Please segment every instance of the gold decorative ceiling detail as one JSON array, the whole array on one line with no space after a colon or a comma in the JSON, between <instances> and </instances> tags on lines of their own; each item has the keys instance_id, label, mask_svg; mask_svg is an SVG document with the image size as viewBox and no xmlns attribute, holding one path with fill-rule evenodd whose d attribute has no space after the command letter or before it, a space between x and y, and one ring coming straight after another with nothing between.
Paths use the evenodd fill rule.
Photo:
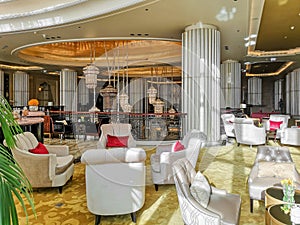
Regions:
<instances>
[{"instance_id":1,"label":"gold decorative ceiling detail","mask_svg":"<svg viewBox=\"0 0 300 225\"><path fill-rule=\"evenodd\" d=\"M109 67L114 74L118 74L117 70L121 70L128 65L129 69L129 76L150 76L151 72L151 67L157 67L162 65L179 66L181 65L181 42L177 41L153 40L78 40L74 41L65 41L49 43L45 44L43 43L32 46L23 46L12 53L29 62L42 64L55 65L63 65L67 67L82 67L91 62L91 49L95 50L95 63L103 72ZM173 74L177 76L182 75L178 68Z\"/></svg>"}]
</instances>

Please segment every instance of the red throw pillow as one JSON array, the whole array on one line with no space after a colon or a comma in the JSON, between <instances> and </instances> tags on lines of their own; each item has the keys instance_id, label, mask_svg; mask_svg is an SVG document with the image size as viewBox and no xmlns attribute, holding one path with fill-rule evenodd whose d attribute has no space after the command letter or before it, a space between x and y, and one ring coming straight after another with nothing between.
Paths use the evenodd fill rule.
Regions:
<instances>
[{"instance_id":1,"label":"red throw pillow","mask_svg":"<svg viewBox=\"0 0 300 225\"><path fill-rule=\"evenodd\" d=\"M127 147L128 145L128 140L129 136L113 136L108 134L107 137L107 142L106 147Z\"/></svg>"},{"instance_id":2,"label":"red throw pillow","mask_svg":"<svg viewBox=\"0 0 300 225\"><path fill-rule=\"evenodd\" d=\"M172 148L172 152L175 152L180 151L185 149L184 145L182 145L180 141L176 141L173 145Z\"/></svg>"},{"instance_id":3,"label":"red throw pillow","mask_svg":"<svg viewBox=\"0 0 300 225\"><path fill-rule=\"evenodd\" d=\"M269 121L270 125L270 131L273 131L279 129L281 124L284 122L282 121L273 121L271 120Z\"/></svg>"},{"instance_id":4,"label":"red throw pillow","mask_svg":"<svg viewBox=\"0 0 300 225\"><path fill-rule=\"evenodd\" d=\"M49 154L49 153L45 145L40 142L39 142L37 146L35 147L37 148L31 149L28 151L35 154Z\"/></svg>"}]
</instances>

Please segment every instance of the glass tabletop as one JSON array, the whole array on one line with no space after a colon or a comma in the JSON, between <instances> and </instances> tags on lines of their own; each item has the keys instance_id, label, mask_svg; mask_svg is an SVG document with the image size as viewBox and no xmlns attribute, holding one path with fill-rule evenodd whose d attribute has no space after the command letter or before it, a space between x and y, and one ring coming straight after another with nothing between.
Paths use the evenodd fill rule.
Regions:
<instances>
[{"instance_id":1,"label":"glass tabletop","mask_svg":"<svg viewBox=\"0 0 300 225\"><path fill-rule=\"evenodd\" d=\"M282 188L278 188L272 187L266 190L266 193L270 196L276 199L281 200L283 199L283 192ZM300 203L300 194L299 190L296 190L294 197L295 201L295 203Z\"/></svg>"},{"instance_id":2,"label":"glass tabletop","mask_svg":"<svg viewBox=\"0 0 300 225\"><path fill-rule=\"evenodd\" d=\"M285 214L281 208L283 205L284 204L277 204L279 205L274 205L269 208L269 214L271 217L271 218L275 219L280 222L284 224L291 225L292 225L292 222L290 220L290 214Z\"/></svg>"}]
</instances>

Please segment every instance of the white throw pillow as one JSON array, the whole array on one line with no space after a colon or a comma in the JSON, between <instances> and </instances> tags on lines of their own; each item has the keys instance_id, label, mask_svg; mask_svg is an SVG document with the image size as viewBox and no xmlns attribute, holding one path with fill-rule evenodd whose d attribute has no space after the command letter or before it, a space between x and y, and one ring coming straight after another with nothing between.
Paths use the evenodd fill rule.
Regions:
<instances>
[{"instance_id":1,"label":"white throw pillow","mask_svg":"<svg viewBox=\"0 0 300 225\"><path fill-rule=\"evenodd\" d=\"M289 178L293 179L294 175L295 164L292 162L274 162L262 161L258 163L258 177L268 177L285 178L285 179Z\"/></svg>"},{"instance_id":2,"label":"white throw pillow","mask_svg":"<svg viewBox=\"0 0 300 225\"><path fill-rule=\"evenodd\" d=\"M209 183L206 178L201 172L197 172L196 176L195 176L193 181L190 187L190 191L195 200L204 207L206 208L209 202L211 193L211 188Z\"/></svg>"}]
</instances>

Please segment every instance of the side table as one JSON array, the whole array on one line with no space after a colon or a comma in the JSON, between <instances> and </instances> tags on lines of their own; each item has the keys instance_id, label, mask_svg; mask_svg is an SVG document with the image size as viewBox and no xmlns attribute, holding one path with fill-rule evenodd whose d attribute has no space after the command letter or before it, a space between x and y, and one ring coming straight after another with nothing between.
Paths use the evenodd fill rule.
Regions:
<instances>
[{"instance_id":1,"label":"side table","mask_svg":"<svg viewBox=\"0 0 300 225\"><path fill-rule=\"evenodd\" d=\"M281 213L280 213L278 214L281 219L281 217L285 218L285 216L281 216L281 214L282 212L282 214L287 215L279 208L281 207L275 207L272 211L273 216L270 214L270 210L272 206L278 205L282 206L284 202L282 201L283 197L283 192L282 188L275 187L271 187L265 190L265 204L266 210L265 221L266 225L277 224L292 224L290 223L275 223L274 220L276 219L277 215L277 213L278 209ZM296 189L294 199L295 199L295 203L300 203L300 191ZM290 219L288 213L288 218Z\"/></svg>"},{"instance_id":2,"label":"side table","mask_svg":"<svg viewBox=\"0 0 300 225\"><path fill-rule=\"evenodd\" d=\"M278 204L270 206L268 210L269 222L270 225L292 225L292 223L290 219L290 214L285 214L281 209L281 207L284 205L282 204Z\"/></svg>"}]
</instances>

